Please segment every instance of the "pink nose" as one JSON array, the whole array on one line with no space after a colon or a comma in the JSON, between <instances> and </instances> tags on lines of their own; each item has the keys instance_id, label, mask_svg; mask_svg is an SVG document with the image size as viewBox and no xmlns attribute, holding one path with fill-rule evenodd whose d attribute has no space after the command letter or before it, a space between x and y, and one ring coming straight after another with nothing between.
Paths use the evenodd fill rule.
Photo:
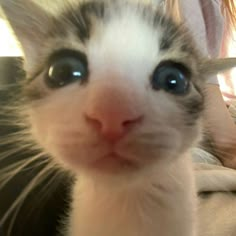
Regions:
<instances>
[{"instance_id":1,"label":"pink nose","mask_svg":"<svg viewBox=\"0 0 236 236\"><path fill-rule=\"evenodd\" d=\"M141 122L143 118L143 113L142 108L144 107L140 105L139 98L126 87L118 88L115 86L105 86L105 88L94 89L92 94L89 100L87 105L85 114L86 120L92 127L106 139L111 142L117 142L127 134L130 130Z\"/></svg>"},{"instance_id":2,"label":"pink nose","mask_svg":"<svg viewBox=\"0 0 236 236\"><path fill-rule=\"evenodd\" d=\"M104 113L106 112L100 112L89 114L86 115L87 122L91 124L98 132L102 134L103 137L112 142L115 142L122 138L132 127L133 126L138 123L142 121L142 116L133 116L123 112L124 111L119 111L122 109L118 109L119 113L115 112L110 112Z\"/></svg>"}]
</instances>

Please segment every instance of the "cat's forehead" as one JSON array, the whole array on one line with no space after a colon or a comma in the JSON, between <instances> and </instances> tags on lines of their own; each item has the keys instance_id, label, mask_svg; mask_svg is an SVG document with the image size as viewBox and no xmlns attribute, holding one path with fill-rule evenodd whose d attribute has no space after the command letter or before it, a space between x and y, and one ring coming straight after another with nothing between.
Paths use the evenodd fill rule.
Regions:
<instances>
[{"instance_id":1,"label":"cat's forehead","mask_svg":"<svg viewBox=\"0 0 236 236\"><path fill-rule=\"evenodd\" d=\"M131 61L138 63L146 62L147 64L158 63L158 60L167 59L174 59L181 60L190 64L189 55L195 53L189 41L185 31L179 26L174 23L171 19L167 18L157 9L149 5L141 3L135 3L123 1L113 1L104 2L99 0L76 5L65 10L63 14L57 17L54 28L50 33L52 37L51 41L55 50L68 46L72 49L82 50L91 60L95 60L99 67L99 62L103 63L103 60L109 60L110 62L126 64ZM58 43L54 44L53 40L58 40Z\"/></svg>"},{"instance_id":2,"label":"cat's forehead","mask_svg":"<svg viewBox=\"0 0 236 236\"><path fill-rule=\"evenodd\" d=\"M144 20L140 12L137 12L137 9L132 10L128 7L122 11L118 13L113 10L109 18L101 21L94 21L94 27L91 33L91 35L86 44L86 53L91 64L96 67L96 71L107 63L114 65L120 72L123 68L124 71L131 70L133 71L138 68L144 68L147 70L152 68L157 62L158 55L160 54L160 42L162 33L157 31L153 31L152 26L148 24L147 20Z\"/></svg>"}]
</instances>

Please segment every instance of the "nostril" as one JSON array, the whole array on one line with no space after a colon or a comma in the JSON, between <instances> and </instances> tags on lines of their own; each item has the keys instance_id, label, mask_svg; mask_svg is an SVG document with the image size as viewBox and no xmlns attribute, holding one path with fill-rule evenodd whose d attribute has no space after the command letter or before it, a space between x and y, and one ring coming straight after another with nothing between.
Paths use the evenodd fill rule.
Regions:
<instances>
[{"instance_id":1,"label":"nostril","mask_svg":"<svg viewBox=\"0 0 236 236\"><path fill-rule=\"evenodd\" d=\"M102 123L97 119L90 116L86 114L85 113L85 118L86 122L93 126L96 130L102 130Z\"/></svg>"},{"instance_id":2,"label":"nostril","mask_svg":"<svg viewBox=\"0 0 236 236\"><path fill-rule=\"evenodd\" d=\"M136 115L129 112L119 112L121 113L113 112L101 112L101 110L98 110L100 111L96 113L94 112L85 112L84 116L87 124L89 126L96 132L100 135L101 135L106 139L112 142L115 142L119 140L123 137L129 132L137 125L143 120L143 115L135 116Z\"/></svg>"},{"instance_id":3,"label":"nostril","mask_svg":"<svg viewBox=\"0 0 236 236\"><path fill-rule=\"evenodd\" d=\"M122 123L123 127L127 128L142 122L143 118L143 116L138 116L138 117L133 119L127 120Z\"/></svg>"}]
</instances>

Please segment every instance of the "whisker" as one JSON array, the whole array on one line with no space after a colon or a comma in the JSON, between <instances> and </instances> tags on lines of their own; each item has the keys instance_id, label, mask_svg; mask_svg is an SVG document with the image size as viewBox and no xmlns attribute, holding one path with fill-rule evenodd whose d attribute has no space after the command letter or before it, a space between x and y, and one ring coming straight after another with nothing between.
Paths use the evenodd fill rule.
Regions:
<instances>
[{"instance_id":1,"label":"whisker","mask_svg":"<svg viewBox=\"0 0 236 236\"><path fill-rule=\"evenodd\" d=\"M5 167L0 169L0 176L5 173L9 173L9 170L10 172L13 168L13 170L19 166L20 165L24 163L25 163L25 159L24 159L20 161L18 161L15 163L8 165Z\"/></svg>"},{"instance_id":2,"label":"whisker","mask_svg":"<svg viewBox=\"0 0 236 236\"><path fill-rule=\"evenodd\" d=\"M5 176L6 179L2 182L0 184L0 189L2 189L5 185L6 187L6 184L20 172L28 166L37 160L41 157L42 157L42 154L38 154L40 155L36 155L35 157L31 158L23 163L23 164L19 166L15 169L13 169L15 170L8 173L9 177ZM43 160L45 161L41 161L40 164L38 162L38 165L43 165L44 164L49 162L49 160Z\"/></svg>"},{"instance_id":3,"label":"whisker","mask_svg":"<svg viewBox=\"0 0 236 236\"><path fill-rule=\"evenodd\" d=\"M7 167L1 168L0 172L0 176L3 176L1 177L0 178L0 179L4 179L6 175L11 175L10 173L11 171L16 169L17 168L21 165L25 164L25 162L30 158L24 158L21 160L7 165L5 166ZM36 158L37 163L34 163L34 165L30 167L31 166L27 167L27 165L24 169L24 171L27 171L40 166L43 164L41 164L42 162L45 163L49 160L45 159L44 160L44 155L43 153L41 157L40 156ZM41 161L40 159L41 159L42 159ZM40 161L39 163L39 159Z\"/></svg>"},{"instance_id":4,"label":"whisker","mask_svg":"<svg viewBox=\"0 0 236 236\"><path fill-rule=\"evenodd\" d=\"M10 221L9 227L7 233L8 236L11 236L11 233L14 226L15 221L19 213L19 212L21 209L24 202L24 199L28 196L29 192L33 190L36 186L43 182L44 180L48 178L48 177L51 173L52 170L52 172L55 170L51 169L46 171L48 171L48 173L44 174L40 180L39 178L37 185L34 185L24 197L21 198L23 199L19 201L18 204L16 204L14 211L14 212ZM0 224L1 226L1 222Z\"/></svg>"},{"instance_id":5,"label":"whisker","mask_svg":"<svg viewBox=\"0 0 236 236\"><path fill-rule=\"evenodd\" d=\"M11 206L4 215L0 221L0 226L3 226L6 221L13 212L14 211L16 210L18 212L24 200L32 190L33 189L38 186L41 182L47 178L51 171L55 171L55 169L56 165L53 163L51 162L41 170L30 182L24 189ZM9 227L8 234L6 234L10 236L10 233L12 228L13 227ZM14 216L11 221L11 222L10 226L12 226L14 222L13 222L15 218Z\"/></svg>"},{"instance_id":6,"label":"whisker","mask_svg":"<svg viewBox=\"0 0 236 236\"><path fill-rule=\"evenodd\" d=\"M20 147L16 147L11 150L7 150L7 151L1 153L0 160L1 162L7 159L7 158L11 159L12 156L19 153L19 151L22 155L27 154L31 151L31 152L34 151L40 151L36 149L37 148L30 144L29 145L25 144L24 146Z\"/></svg>"},{"instance_id":7,"label":"whisker","mask_svg":"<svg viewBox=\"0 0 236 236\"><path fill-rule=\"evenodd\" d=\"M11 139L9 140L13 139L20 140L22 136L28 136L30 137L31 135L29 130L25 129L26 130L14 131L9 134L5 134L2 138L3 139ZM10 126L12 127L6 127L9 128L15 128L15 126Z\"/></svg>"},{"instance_id":8,"label":"whisker","mask_svg":"<svg viewBox=\"0 0 236 236\"><path fill-rule=\"evenodd\" d=\"M50 188L50 192L57 188L58 184L60 184L63 179L64 181L65 177L68 177L68 175L65 171L61 170L59 171L52 171L51 176L49 181L47 181L39 191L38 194L40 196L41 202L44 202L44 199L47 198L49 191L48 191Z\"/></svg>"}]
</instances>

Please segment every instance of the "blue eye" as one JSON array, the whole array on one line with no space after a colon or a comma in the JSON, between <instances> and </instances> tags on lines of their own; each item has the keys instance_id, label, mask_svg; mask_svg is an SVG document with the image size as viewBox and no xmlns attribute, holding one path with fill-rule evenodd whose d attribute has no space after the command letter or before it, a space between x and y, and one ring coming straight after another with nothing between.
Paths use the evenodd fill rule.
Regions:
<instances>
[{"instance_id":1,"label":"blue eye","mask_svg":"<svg viewBox=\"0 0 236 236\"><path fill-rule=\"evenodd\" d=\"M51 88L57 88L65 86L76 81L83 82L87 79L87 73L88 75L86 57L82 54L78 52L70 51L65 50L67 51L61 51L52 57L49 64L50 64L49 68L47 73L46 80L47 85Z\"/></svg>"},{"instance_id":2,"label":"blue eye","mask_svg":"<svg viewBox=\"0 0 236 236\"><path fill-rule=\"evenodd\" d=\"M155 69L152 79L152 85L153 89L158 90L163 90L170 93L178 95L182 95L186 94L189 90L189 83L190 73L186 67L181 64L176 63L172 62L164 62Z\"/></svg>"}]
</instances>

